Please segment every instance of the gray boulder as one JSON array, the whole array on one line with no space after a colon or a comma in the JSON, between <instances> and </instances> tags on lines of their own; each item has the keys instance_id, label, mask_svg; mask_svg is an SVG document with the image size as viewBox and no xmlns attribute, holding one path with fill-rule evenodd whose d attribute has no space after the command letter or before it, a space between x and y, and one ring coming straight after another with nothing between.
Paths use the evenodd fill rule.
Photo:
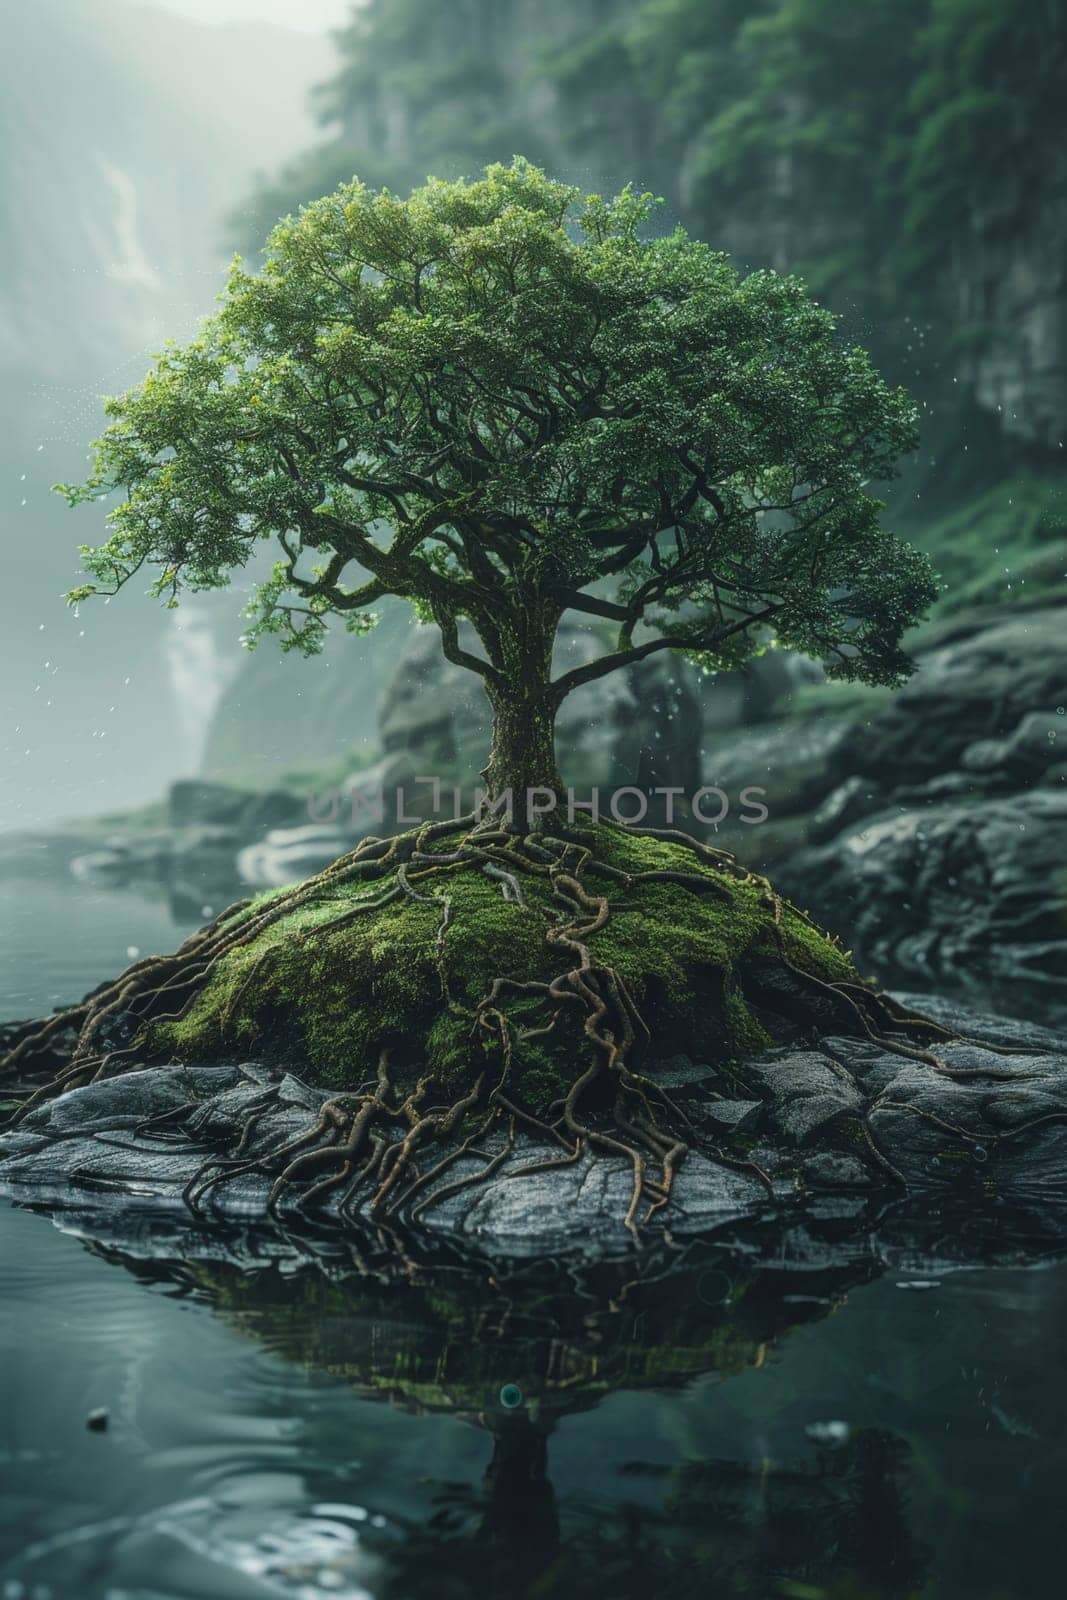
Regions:
<instances>
[{"instance_id":1,"label":"gray boulder","mask_svg":"<svg viewBox=\"0 0 1067 1600\"><path fill-rule=\"evenodd\" d=\"M727 1165L696 1148L678 1169L670 1205L650 1226L673 1236L717 1234L783 1206L803 1208L813 1193L864 1192L906 1203L922 1192L954 1196L970 1208L998 1202L1028 1209L1046 1231L1067 1214L1067 1040L1049 1030L966 1012L946 1002L929 1002L928 1012L955 1033L925 1061L889 1050L877 1040L827 1036L816 1049L775 1049L738 1069L750 1095L732 1120L728 1098L699 1102L707 1081L696 1078L682 1089L693 1115L732 1157ZM224 1067L182 1066L132 1072L43 1103L0 1140L0 1192L53 1210L121 1207L184 1218L188 1226L268 1220L267 1199L277 1166L270 1153L313 1128L327 1092L255 1063ZM388 1227L490 1256L601 1259L631 1248L622 1223L633 1183L628 1161L600 1154L513 1181L516 1170L543 1155L543 1148L522 1139L486 1181L443 1199L418 1217L369 1215L357 1198L345 1227ZM278 1209L285 1226L340 1224L335 1191L310 1213L302 1212L297 1191L284 1190ZM231 1173L224 1167L253 1112L258 1118L248 1151L261 1164ZM200 1171L226 1178L204 1191L195 1220L186 1209L182 1190ZM449 1180L480 1172L485 1157L463 1157L450 1168ZM851 1202L836 1214L862 1228L862 1212ZM725 1134L739 1132L749 1143L730 1147ZM765 1131L754 1145L749 1132L757 1119Z\"/></svg>"},{"instance_id":2,"label":"gray boulder","mask_svg":"<svg viewBox=\"0 0 1067 1600\"><path fill-rule=\"evenodd\" d=\"M1028 719L1056 716L1061 744L1067 737L1067 719L1056 714L1056 707L1067 705L1067 636L1061 607L1025 611L989 625L981 615L972 620L969 631L919 653L915 675L869 723L857 729L850 757L851 770L888 782L894 789L957 768L976 744L985 746L982 770L991 770L994 741L1001 754L1004 786L1011 786L1020 777L1016 756L1026 747L1028 769L1035 755L1047 750L1046 766L1063 756L1056 739L1033 740L1036 725Z\"/></svg>"},{"instance_id":3,"label":"gray boulder","mask_svg":"<svg viewBox=\"0 0 1067 1600\"><path fill-rule=\"evenodd\" d=\"M831 928L841 929L869 968L980 998L990 996L1057 1017L1067 1013L1067 883L1064 876L1063 840L1067 835L1067 790L1040 788L979 804L944 804L885 811L850 825L830 841L783 862L776 875L780 887Z\"/></svg>"},{"instance_id":4,"label":"gray boulder","mask_svg":"<svg viewBox=\"0 0 1067 1600\"><path fill-rule=\"evenodd\" d=\"M1044 608L995 619L955 619L937 643L919 654L916 673L906 686L869 717L835 724L814 740L800 730L800 762L791 757L787 727L774 735L752 732L719 767L730 774L762 754L771 819L728 841L756 865L772 865L776 886L848 941L858 960L885 981L922 983L1055 1017L1067 1017L1067 884L1062 863L1067 787L1061 780L1067 731L1067 632L1062 609ZM813 770L803 754L821 747L822 770Z\"/></svg>"}]
</instances>

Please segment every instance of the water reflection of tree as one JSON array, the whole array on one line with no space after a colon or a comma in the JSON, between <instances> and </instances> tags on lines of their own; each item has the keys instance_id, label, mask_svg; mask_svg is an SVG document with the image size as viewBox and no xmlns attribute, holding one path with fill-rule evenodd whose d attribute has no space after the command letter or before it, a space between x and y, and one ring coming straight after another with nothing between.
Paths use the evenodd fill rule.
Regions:
<instances>
[{"instance_id":1,"label":"water reflection of tree","mask_svg":"<svg viewBox=\"0 0 1067 1600\"><path fill-rule=\"evenodd\" d=\"M705 1460L666 1470L668 1485L661 1509L625 1504L576 1518L566 1506L558 1507L546 1471L546 1436L526 1417L493 1424L494 1448L479 1501L456 1493L442 1497L434 1517L397 1554L392 1567L397 1592L416 1600L442 1600L474 1594L572 1600L666 1594L677 1600L776 1595L803 1600L892 1600L915 1593L925 1579L927 1555L910 1533L905 1502L910 1453L905 1442L879 1429L860 1430L837 1450L821 1452L814 1466L754 1466L729 1460Z\"/></svg>"},{"instance_id":2,"label":"water reflection of tree","mask_svg":"<svg viewBox=\"0 0 1067 1600\"><path fill-rule=\"evenodd\" d=\"M522 1597L538 1600L779 1596L794 1600L896 1600L922 1584L927 1557L909 1530L910 1447L890 1432L865 1428L800 1460L783 1462L706 1458L671 1466L635 1461L615 1464L626 1493L591 1502L558 1501L549 1474L549 1438L559 1420L624 1389L678 1390L700 1375L728 1376L763 1365L768 1353L801 1324L830 1315L874 1269L863 1260L797 1272L759 1266L760 1257L695 1246L623 1268L602 1268L566 1280L555 1266L466 1271L453 1262L405 1263L402 1272L331 1248L321 1255L308 1248L302 1268L253 1267L244 1259L159 1264L107 1251L140 1276L168 1278L209 1303L229 1324L285 1358L339 1377L359 1393L416 1412L447 1412L485 1429L493 1443L480 1488L439 1484L433 1514L388 1551L389 1594L411 1600Z\"/></svg>"}]
</instances>

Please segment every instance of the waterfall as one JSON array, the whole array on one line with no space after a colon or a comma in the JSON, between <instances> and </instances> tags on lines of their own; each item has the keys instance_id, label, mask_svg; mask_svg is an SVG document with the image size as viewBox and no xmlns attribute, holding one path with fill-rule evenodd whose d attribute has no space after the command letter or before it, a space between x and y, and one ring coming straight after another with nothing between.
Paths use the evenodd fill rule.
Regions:
<instances>
[{"instance_id":1,"label":"waterfall","mask_svg":"<svg viewBox=\"0 0 1067 1600\"><path fill-rule=\"evenodd\" d=\"M168 624L163 641L163 651L174 698L181 744L174 764L187 773L199 771L210 724L221 698L241 666L242 652L237 640L238 630L233 621L233 597L211 597L185 596L179 609L166 615Z\"/></svg>"}]
</instances>

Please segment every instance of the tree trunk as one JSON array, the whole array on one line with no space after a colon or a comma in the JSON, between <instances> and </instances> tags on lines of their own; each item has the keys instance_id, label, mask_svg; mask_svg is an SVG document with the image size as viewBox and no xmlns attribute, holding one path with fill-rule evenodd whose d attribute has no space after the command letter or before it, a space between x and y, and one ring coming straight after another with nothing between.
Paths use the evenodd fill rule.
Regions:
<instances>
[{"instance_id":1,"label":"tree trunk","mask_svg":"<svg viewBox=\"0 0 1067 1600\"><path fill-rule=\"evenodd\" d=\"M529 792L536 789L562 794L562 782L557 766L554 740L556 705L546 685L509 685L507 689L489 694L494 713L493 741L488 764L483 773L491 799L499 801L510 789L515 817L519 822L526 820Z\"/></svg>"},{"instance_id":2,"label":"tree trunk","mask_svg":"<svg viewBox=\"0 0 1067 1600\"><path fill-rule=\"evenodd\" d=\"M482 774L491 801L501 801L511 791L511 814L516 825L524 828L531 818L531 791L546 790L562 798L563 787L556 761L554 735L559 696L552 684L553 647L561 611L541 593L530 597L526 605L509 607L501 616L479 619L486 631L482 635L487 654L497 670L485 686L494 716L493 740L489 760ZM533 812L544 808L545 795L533 798Z\"/></svg>"}]
</instances>

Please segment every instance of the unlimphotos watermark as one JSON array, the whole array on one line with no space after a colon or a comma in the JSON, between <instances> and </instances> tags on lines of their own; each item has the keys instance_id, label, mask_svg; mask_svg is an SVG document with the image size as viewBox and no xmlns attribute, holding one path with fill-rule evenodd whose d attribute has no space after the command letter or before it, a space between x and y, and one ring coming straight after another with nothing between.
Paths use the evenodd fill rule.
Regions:
<instances>
[{"instance_id":1,"label":"unlimphotos watermark","mask_svg":"<svg viewBox=\"0 0 1067 1600\"><path fill-rule=\"evenodd\" d=\"M411 780L425 791L417 800L404 783L387 791L383 785L336 785L324 791L308 791L307 814L314 823L336 823L350 807L351 823L392 821L413 824L426 820L427 815L457 819L473 814L478 819L491 815L511 824L521 801L525 802L522 814L531 819L564 811L570 824L581 814L596 822L608 817L621 825L643 822L653 804L669 825L674 824L676 808L705 826L719 826L732 814L744 825L757 825L767 820L770 813L763 801L766 789L748 785L738 791L736 814L728 792L717 786L703 786L689 794L680 786L658 786L647 790L634 786L587 790L581 798L572 787L559 791L544 786L517 791L510 788L494 796L478 786L471 792L433 776L416 776ZM408 815L409 803L419 806L416 814Z\"/></svg>"}]
</instances>

